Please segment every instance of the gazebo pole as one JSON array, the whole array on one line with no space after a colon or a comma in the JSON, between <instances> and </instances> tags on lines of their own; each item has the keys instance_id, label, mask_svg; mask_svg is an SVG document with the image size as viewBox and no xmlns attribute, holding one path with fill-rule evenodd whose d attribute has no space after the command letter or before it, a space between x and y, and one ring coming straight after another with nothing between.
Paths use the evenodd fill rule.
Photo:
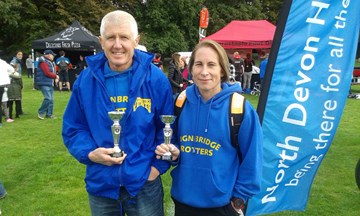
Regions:
<instances>
[{"instance_id":1,"label":"gazebo pole","mask_svg":"<svg viewBox=\"0 0 360 216\"><path fill-rule=\"evenodd\" d=\"M34 54L34 49L32 49L32 67L33 81L33 90L35 90L35 54L34 56L35 52Z\"/></svg>"}]
</instances>

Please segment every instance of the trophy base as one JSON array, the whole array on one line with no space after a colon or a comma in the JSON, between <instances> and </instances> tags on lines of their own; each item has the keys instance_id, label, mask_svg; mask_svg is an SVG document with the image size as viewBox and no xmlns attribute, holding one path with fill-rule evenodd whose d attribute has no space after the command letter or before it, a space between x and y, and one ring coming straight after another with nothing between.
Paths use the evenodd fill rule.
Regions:
<instances>
[{"instance_id":1,"label":"trophy base","mask_svg":"<svg viewBox=\"0 0 360 216\"><path fill-rule=\"evenodd\" d=\"M172 161L172 156L170 152L166 152L165 154L161 156L161 159L164 160L168 161Z\"/></svg>"},{"instance_id":2,"label":"trophy base","mask_svg":"<svg viewBox=\"0 0 360 216\"><path fill-rule=\"evenodd\" d=\"M124 152L115 152L111 154L110 153L111 157L118 158L123 156L124 154Z\"/></svg>"}]
</instances>

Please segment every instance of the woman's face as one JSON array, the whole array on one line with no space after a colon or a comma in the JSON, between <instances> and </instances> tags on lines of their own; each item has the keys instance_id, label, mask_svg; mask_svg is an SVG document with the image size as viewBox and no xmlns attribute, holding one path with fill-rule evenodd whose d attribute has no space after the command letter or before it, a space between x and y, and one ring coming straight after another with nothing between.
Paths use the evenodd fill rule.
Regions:
<instances>
[{"instance_id":1,"label":"woman's face","mask_svg":"<svg viewBox=\"0 0 360 216\"><path fill-rule=\"evenodd\" d=\"M23 55L23 53L22 52L18 52L16 55L16 58L20 60L22 59Z\"/></svg>"},{"instance_id":2,"label":"woman's face","mask_svg":"<svg viewBox=\"0 0 360 216\"><path fill-rule=\"evenodd\" d=\"M185 66L185 64L183 60L181 58L179 61L179 68L183 69Z\"/></svg>"},{"instance_id":3,"label":"woman's face","mask_svg":"<svg viewBox=\"0 0 360 216\"><path fill-rule=\"evenodd\" d=\"M201 47L196 51L192 71L193 80L197 86L202 96L206 101L221 91L221 79L223 76L219 62L219 58L216 52L212 48L208 47Z\"/></svg>"}]
</instances>

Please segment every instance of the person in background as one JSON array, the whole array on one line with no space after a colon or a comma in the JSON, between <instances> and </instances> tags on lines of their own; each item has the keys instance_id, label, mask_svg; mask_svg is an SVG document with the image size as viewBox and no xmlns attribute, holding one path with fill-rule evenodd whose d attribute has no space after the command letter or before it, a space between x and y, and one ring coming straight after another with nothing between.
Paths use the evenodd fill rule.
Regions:
<instances>
[{"instance_id":1,"label":"person in background","mask_svg":"<svg viewBox=\"0 0 360 216\"><path fill-rule=\"evenodd\" d=\"M237 82L235 78L236 76L235 67L233 58L230 58L228 55L229 67L229 82L232 83Z\"/></svg>"},{"instance_id":2,"label":"person in background","mask_svg":"<svg viewBox=\"0 0 360 216\"><path fill-rule=\"evenodd\" d=\"M188 80L183 77L182 70L184 69L185 65L185 64L181 58L181 55L177 53L174 53L170 62L169 61L169 65L168 78L172 87L173 97L176 98L176 97L183 89L184 82L189 83L190 83Z\"/></svg>"},{"instance_id":3,"label":"person in background","mask_svg":"<svg viewBox=\"0 0 360 216\"><path fill-rule=\"evenodd\" d=\"M170 151L173 157L172 163L176 167L171 171L172 181L171 195L175 205L175 216L197 216L201 215L212 216L233 216L245 214L247 202L252 196L260 192L260 185L262 177L262 162L263 154L262 145L263 141L261 126L256 111L246 99L243 109L243 120L239 128L237 140L239 144L236 148L232 145L230 137L229 116L230 97L236 92L240 98L241 88L239 84L229 84L229 64L228 57L225 51L217 42L210 40L202 40L194 49L189 62L189 70L192 75L194 84L181 93L178 98L184 100L184 92L186 97L181 114L175 123L175 144L160 144L155 151L159 159L165 152ZM205 144L206 139L210 141L212 145Z\"/></svg>"},{"instance_id":4,"label":"person in background","mask_svg":"<svg viewBox=\"0 0 360 216\"><path fill-rule=\"evenodd\" d=\"M6 197L7 193L4 186L2 182L0 180L0 199L2 199ZM0 210L0 216L2 213L0 208Z\"/></svg>"},{"instance_id":5,"label":"person in background","mask_svg":"<svg viewBox=\"0 0 360 216\"><path fill-rule=\"evenodd\" d=\"M53 85L55 79L59 79L59 75L56 75L56 71L55 66L53 62L56 55L52 50L45 50L43 57L39 58L39 62L35 79L37 84L41 90L44 97L43 101L38 111L38 118L43 121L45 117L52 119L57 118L53 115L54 101L54 89Z\"/></svg>"},{"instance_id":6,"label":"person in background","mask_svg":"<svg viewBox=\"0 0 360 216\"><path fill-rule=\"evenodd\" d=\"M252 73L253 67L255 64L254 59L253 61L251 53L247 53L244 62L244 66L243 83L243 89L245 93L250 93L251 83Z\"/></svg>"},{"instance_id":7,"label":"person in background","mask_svg":"<svg viewBox=\"0 0 360 216\"><path fill-rule=\"evenodd\" d=\"M163 62L161 60L161 55L160 53L156 53L154 58L152 62L154 64L158 67L163 71L164 71L163 68Z\"/></svg>"},{"instance_id":8,"label":"person in background","mask_svg":"<svg viewBox=\"0 0 360 216\"><path fill-rule=\"evenodd\" d=\"M40 56L41 58L40 54L36 53L35 58L36 56L34 63L34 75L32 76L36 77L37 70L39 62ZM33 79L34 83L33 81L33 90L35 90L39 89L39 88L36 83L36 79Z\"/></svg>"},{"instance_id":9,"label":"person in background","mask_svg":"<svg viewBox=\"0 0 360 216\"><path fill-rule=\"evenodd\" d=\"M59 79L58 83L59 91L62 92L63 84L65 81L67 89L68 93L70 91L69 72L69 68L73 67L70 61L66 56L65 58L65 53L64 51L60 51L59 53L60 57L56 59L56 64L59 70Z\"/></svg>"},{"instance_id":10,"label":"person in background","mask_svg":"<svg viewBox=\"0 0 360 216\"><path fill-rule=\"evenodd\" d=\"M86 69L87 68L87 64L83 55L79 55L79 61L77 63L77 67L81 69L82 70Z\"/></svg>"},{"instance_id":11,"label":"person in background","mask_svg":"<svg viewBox=\"0 0 360 216\"><path fill-rule=\"evenodd\" d=\"M235 51L233 54L233 62L235 69L235 80L241 83L242 83L242 79L244 71L244 61L242 57L239 53L240 52Z\"/></svg>"},{"instance_id":12,"label":"person in background","mask_svg":"<svg viewBox=\"0 0 360 216\"><path fill-rule=\"evenodd\" d=\"M9 117L11 119L13 119L13 112L14 102L15 104L15 118L20 118L21 113L22 115L21 108L21 103L22 95L23 83L22 76L17 72L10 74L10 83L7 87L8 89L7 91L8 99Z\"/></svg>"},{"instance_id":13,"label":"person in background","mask_svg":"<svg viewBox=\"0 0 360 216\"><path fill-rule=\"evenodd\" d=\"M10 76L14 76L15 72L16 73L14 69L11 65L4 61L5 60L0 59L0 96L1 102L5 89L10 83ZM0 109L0 127L2 127L2 112Z\"/></svg>"},{"instance_id":14,"label":"person in background","mask_svg":"<svg viewBox=\"0 0 360 216\"><path fill-rule=\"evenodd\" d=\"M23 53L21 50L17 50L16 53L15 58L14 56L10 63L14 68L16 73L17 71L18 75L21 75L18 77L13 77L14 79L14 83L11 83L12 86L10 87L13 88L14 87L16 92L14 94L14 89L9 89L8 95L9 94L14 95L15 98L12 98L12 96L9 96L9 101L17 100L16 101L16 109L19 109L19 112L17 114L17 118L19 118L19 115L23 115L24 113L22 107L22 99L21 101L22 95L22 63ZM12 107L9 106L10 117L11 115L12 117ZM19 85L21 87L20 90L19 89ZM20 91L18 92L17 92L18 90ZM10 102L11 104L13 103L11 102Z\"/></svg>"},{"instance_id":15,"label":"person in background","mask_svg":"<svg viewBox=\"0 0 360 216\"><path fill-rule=\"evenodd\" d=\"M187 62L188 58L187 60L188 57L182 57L181 59L184 65L183 70L182 68L181 72L185 81L186 80L189 82L185 82L183 83L183 87L182 89L184 90L193 83L192 78L191 80L191 76L188 71L188 66Z\"/></svg>"},{"instance_id":16,"label":"person in background","mask_svg":"<svg viewBox=\"0 0 360 216\"><path fill-rule=\"evenodd\" d=\"M2 199L6 197L7 193L5 188L2 182L0 180L0 199Z\"/></svg>"},{"instance_id":17,"label":"person in background","mask_svg":"<svg viewBox=\"0 0 360 216\"><path fill-rule=\"evenodd\" d=\"M73 91L64 114L62 134L65 145L70 153L80 162L87 166L85 181L89 199L90 208L92 216L108 215L147 216L147 215L164 216L163 199L163 189L160 175L166 172L170 166L168 161L156 160L155 147L163 142L164 138L163 130L164 126L159 116L173 114L173 103L171 87L164 73L152 64L153 54L136 49L140 39L137 23L133 16L125 11L118 10L106 14L101 21L99 41L104 51L86 58L88 66L75 81ZM110 156L115 152L114 143L111 127L115 122L107 115L111 111L118 111L124 113L119 123L122 129L119 144L124 153L121 157L115 157Z\"/></svg>"},{"instance_id":18,"label":"person in background","mask_svg":"<svg viewBox=\"0 0 360 216\"><path fill-rule=\"evenodd\" d=\"M27 77L29 78L33 78L33 64L34 62L32 58L32 54L29 54L26 60L27 73Z\"/></svg>"},{"instance_id":19,"label":"person in background","mask_svg":"<svg viewBox=\"0 0 360 216\"><path fill-rule=\"evenodd\" d=\"M262 57L261 58L263 59L260 64L259 66L260 72L260 84L263 84L263 80L265 76L266 69L268 61L268 58L269 54L267 53L263 53Z\"/></svg>"},{"instance_id":20,"label":"person in background","mask_svg":"<svg viewBox=\"0 0 360 216\"><path fill-rule=\"evenodd\" d=\"M76 66L76 78L81 72L82 71L87 68L87 64L83 55L79 55L79 59Z\"/></svg>"},{"instance_id":21,"label":"person in background","mask_svg":"<svg viewBox=\"0 0 360 216\"><path fill-rule=\"evenodd\" d=\"M2 100L2 105L1 105L5 119L7 123L12 123L14 120L10 118L9 113L8 100L8 96L7 92L8 88L6 87L5 86L3 96L1 102Z\"/></svg>"},{"instance_id":22,"label":"person in background","mask_svg":"<svg viewBox=\"0 0 360 216\"><path fill-rule=\"evenodd\" d=\"M16 51L16 53L15 58L14 56L10 62L10 66L11 64L14 68L16 73L17 72L20 75L22 75L22 64L23 52L20 50Z\"/></svg>"}]
</instances>

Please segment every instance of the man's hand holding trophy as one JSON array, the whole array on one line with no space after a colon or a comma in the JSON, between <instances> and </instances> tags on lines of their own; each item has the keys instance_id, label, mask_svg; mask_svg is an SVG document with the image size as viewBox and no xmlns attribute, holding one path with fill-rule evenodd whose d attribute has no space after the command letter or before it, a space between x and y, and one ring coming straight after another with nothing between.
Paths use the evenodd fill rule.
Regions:
<instances>
[{"instance_id":1,"label":"man's hand holding trophy","mask_svg":"<svg viewBox=\"0 0 360 216\"><path fill-rule=\"evenodd\" d=\"M119 144L121 129L120 121L124 114L124 112L114 111L110 111L112 112L108 112L109 117L113 120L113 124L111 127L114 143L114 147L112 148L98 148L88 154L91 161L109 166L116 164L122 164L126 156L126 155L124 151L120 149Z\"/></svg>"}]
</instances>

